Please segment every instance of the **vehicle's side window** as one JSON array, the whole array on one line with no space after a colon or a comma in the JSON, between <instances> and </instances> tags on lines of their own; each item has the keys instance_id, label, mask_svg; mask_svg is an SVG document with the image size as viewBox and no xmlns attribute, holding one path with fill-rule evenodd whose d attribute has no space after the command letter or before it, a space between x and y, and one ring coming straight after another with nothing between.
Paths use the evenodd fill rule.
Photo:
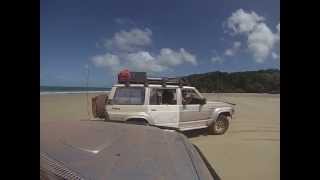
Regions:
<instances>
[{"instance_id":1,"label":"vehicle's side window","mask_svg":"<svg viewBox=\"0 0 320 180\"><path fill-rule=\"evenodd\" d=\"M182 98L183 104L200 104L199 100L201 99L199 95L192 89L182 89Z\"/></svg>"},{"instance_id":2,"label":"vehicle's side window","mask_svg":"<svg viewBox=\"0 0 320 180\"><path fill-rule=\"evenodd\" d=\"M169 89L155 88L151 88L150 97L150 105L161 105L165 104L170 105L176 105L177 103L176 89Z\"/></svg>"},{"instance_id":3,"label":"vehicle's side window","mask_svg":"<svg viewBox=\"0 0 320 180\"><path fill-rule=\"evenodd\" d=\"M145 89L144 88L136 87L118 87L113 98L113 104L118 105L140 105L144 104Z\"/></svg>"}]
</instances>

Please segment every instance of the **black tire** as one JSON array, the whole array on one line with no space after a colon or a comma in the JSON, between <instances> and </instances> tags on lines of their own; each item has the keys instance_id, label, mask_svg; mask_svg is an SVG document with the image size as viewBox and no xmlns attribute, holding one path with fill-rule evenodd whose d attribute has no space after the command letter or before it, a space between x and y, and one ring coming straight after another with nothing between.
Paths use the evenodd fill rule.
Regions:
<instances>
[{"instance_id":1,"label":"black tire","mask_svg":"<svg viewBox=\"0 0 320 180\"><path fill-rule=\"evenodd\" d=\"M212 125L208 127L209 129L209 134L220 135L224 134L228 129L229 127L230 116L224 115L226 114L221 114L213 124L212 122Z\"/></svg>"}]
</instances>

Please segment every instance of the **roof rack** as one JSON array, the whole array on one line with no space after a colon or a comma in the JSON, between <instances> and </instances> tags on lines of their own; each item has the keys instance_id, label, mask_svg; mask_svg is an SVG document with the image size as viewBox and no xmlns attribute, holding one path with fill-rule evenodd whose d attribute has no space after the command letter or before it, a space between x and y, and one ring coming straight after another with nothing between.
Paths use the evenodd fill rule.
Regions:
<instances>
[{"instance_id":1,"label":"roof rack","mask_svg":"<svg viewBox=\"0 0 320 180\"><path fill-rule=\"evenodd\" d=\"M190 84L185 80L185 79L177 77L147 77L147 81L145 81L149 84L160 84L164 86L169 85L174 85L185 86Z\"/></svg>"},{"instance_id":2,"label":"roof rack","mask_svg":"<svg viewBox=\"0 0 320 180\"><path fill-rule=\"evenodd\" d=\"M146 73L144 72L130 72L127 70L122 70L118 75L118 83L122 84L126 84L126 86L129 86L131 82L132 83L143 84L146 86L148 86L150 84L161 84L162 86L171 85L177 85L181 87L183 86L190 85L188 81L186 79L179 77L147 77Z\"/></svg>"}]
</instances>

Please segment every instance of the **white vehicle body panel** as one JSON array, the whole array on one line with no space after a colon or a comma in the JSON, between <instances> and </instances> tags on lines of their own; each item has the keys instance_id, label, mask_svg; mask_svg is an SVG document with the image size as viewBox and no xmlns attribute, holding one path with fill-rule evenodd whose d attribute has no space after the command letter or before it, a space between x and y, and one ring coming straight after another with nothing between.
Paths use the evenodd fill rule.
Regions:
<instances>
[{"instance_id":1,"label":"white vehicle body panel","mask_svg":"<svg viewBox=\"0 0 320 180\"><path fill-rule=\"evenodd\" d=\"M212 124L218 117L220 113L228 113L232 116L234 112L234 108L231 104L223 102L208 102L205 104L192 104L182 105L182 97L181 88L177 86L173 85L168 85L164 88L169 89L176 89L176 97L177 105L160 104L162 105L150 105L150 92L152 88L163 88L163 85L156 85L152 84L147 87L141 84L130 84L130 87L138 87L145 88L145 97L143 105L120 105L110 104L106 105L106 111L110 120L115 121L126 121L133 118L136 119L143 119L147 121L150 125L167 127L179 129L183 131L187 130L205 128ZM113 86L108 98L112 101L116 90L119 87L126 87L122 84L117 84ZM196 88L188 86L183 86L182 89L192 89L202 98L204 97L198 92Z\"/></svg>"},{"instance_id":2,"label":"white vehicle body panel","mask_svg":"<svg viewBox=\"0 0 320 180\"><path fill-rule=\"evenodd\" d=\"M159 126L165 126L169 127L178 128L179 126L179 110L177 105L149 105L148 109L151 117L154 121L154 125Z\"/></svg>"}]
</instances>

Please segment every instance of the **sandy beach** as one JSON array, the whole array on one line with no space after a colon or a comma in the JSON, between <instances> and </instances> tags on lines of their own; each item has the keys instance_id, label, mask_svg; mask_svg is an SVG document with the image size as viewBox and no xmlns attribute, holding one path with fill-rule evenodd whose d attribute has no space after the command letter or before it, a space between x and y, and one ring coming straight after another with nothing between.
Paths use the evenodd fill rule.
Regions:
<instances>
[{"instance_id":1,"label":"sandy beach","mask_svg":"<svg viewBox=\"0 0 320 180\"><path fill-rule=\"evenodd\" d=\"M231 102L236 104L236 113L234 118L227 133L221 136L209 135L201 131L197 131L186 133L192 143L198 146L222 179L227 180L253 180L258 179L263 180L280 179L280 95L262 94L240 94L233 93L229 94L204 94L208 101L215 100L219 100ZM53 95L40 95L40 115L41 121L64 121L73 120L90 119L91 113L91 98L97 94L89 94L89 101L88 105L86 94L55 94Z\"/></svg>"}]
</instances>

